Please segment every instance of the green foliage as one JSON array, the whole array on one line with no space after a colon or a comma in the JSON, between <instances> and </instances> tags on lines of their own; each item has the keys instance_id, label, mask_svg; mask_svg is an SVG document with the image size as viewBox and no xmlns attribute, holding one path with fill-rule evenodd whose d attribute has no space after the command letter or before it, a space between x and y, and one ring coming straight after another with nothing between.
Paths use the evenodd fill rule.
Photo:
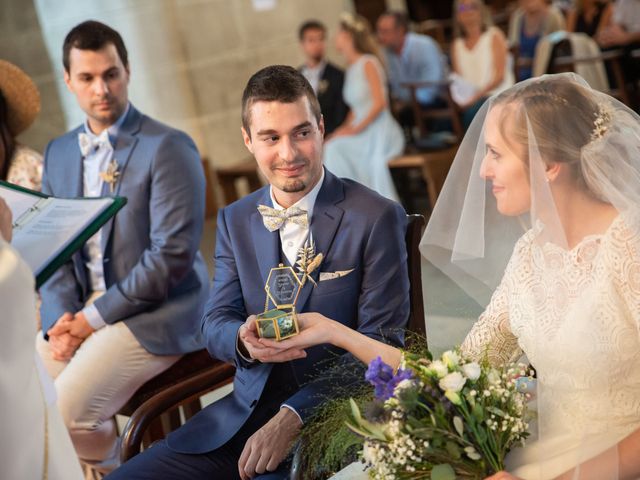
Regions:
<instances>
[{"instance_id":1,"label":"green foliage","mask_svg":"<svg viewBox=\"0 0 640 480\"><path fill-rule=\"evenodd\" d=\"M357 460L363 444L364 438L356 434L349 429L345 422L352 414L351 399L345 396L335 399L328 400L304 426L297 447L298 451L300 478L307 480L324 480L349 464ZM353 397L358 404L365 404L371 401L373 397L369 387L363 384L357 388Z\"/></svg>"}]
</instances>

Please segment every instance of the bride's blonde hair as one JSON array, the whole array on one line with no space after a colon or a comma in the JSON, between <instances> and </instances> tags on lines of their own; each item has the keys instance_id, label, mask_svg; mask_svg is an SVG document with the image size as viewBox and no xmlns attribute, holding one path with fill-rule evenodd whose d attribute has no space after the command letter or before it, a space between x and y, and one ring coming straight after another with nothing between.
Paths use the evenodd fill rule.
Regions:
<instances>
[{"instance_id":1,"label":"bride's blonde hair","mask_svg":"<svg viewBox=\"0 0 640 480\"><path fill-rule=\"evenodd\" d=\"M369 22L363 17L357 14L353 14L348 12L344 12L340 16L339 24L341 29L349 33L353 40L355 49L360 53L365 54L371 54L376 56L384 67L385 61L382 55L379 47L373 35Z\"/></svg>"}]
</instances>

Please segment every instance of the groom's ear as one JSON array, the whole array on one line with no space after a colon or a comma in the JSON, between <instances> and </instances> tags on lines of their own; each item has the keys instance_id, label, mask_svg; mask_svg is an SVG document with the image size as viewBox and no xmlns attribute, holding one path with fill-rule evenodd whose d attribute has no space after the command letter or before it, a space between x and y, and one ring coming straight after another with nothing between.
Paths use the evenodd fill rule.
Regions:
<instances>
[{"instance_id":1,"label":"groom's ear","mask_svg":"<svg viewBox=\"0 0 640 480\"><path fill-rule=\"evenodd\" d=\"M561 172L562 166L560 162L552 162L554 163L547 164L545 173L546 177L549 182L553 182L558 176Z\"/></svg>"},{"instance_id":2,"label":"groom's ear","mask_svg":"<svg viewBox=\"0 0 640 480\"><path fill-rule=\"evenodd\" d=\"M246 131L244 127L241 127L241 130L245 146L249 151L252 155L254 153L250 134Z\"/></svg>"}]
</instances>

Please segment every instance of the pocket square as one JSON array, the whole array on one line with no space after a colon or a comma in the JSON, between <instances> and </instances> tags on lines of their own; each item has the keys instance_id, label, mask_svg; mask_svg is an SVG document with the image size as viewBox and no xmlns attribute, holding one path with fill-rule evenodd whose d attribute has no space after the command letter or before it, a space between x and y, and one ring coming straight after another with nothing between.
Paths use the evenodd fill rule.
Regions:
<instances>
[{"instance_id":1,"label":"pocket square","mask_svg":"<svg viewBox=\"0 0 640 480\"><path fill-rule=\"evenodd\" d=\"M339 278L343 277L349 274L354 271L353 267L352 269L340 271L330 272L320 272L319 279L320 282Z\"/></svg>"}]
</instances>

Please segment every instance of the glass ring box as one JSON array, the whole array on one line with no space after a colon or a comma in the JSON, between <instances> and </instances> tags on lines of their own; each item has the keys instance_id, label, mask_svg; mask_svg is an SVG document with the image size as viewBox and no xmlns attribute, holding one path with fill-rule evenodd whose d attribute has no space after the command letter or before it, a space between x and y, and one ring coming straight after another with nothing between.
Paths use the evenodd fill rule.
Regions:
<instances>
[{"instance_id":1,"label":"glass ring box","mask_svg":"<svg viewBox=\"0 0 640 480\"><path fill-rule=\"evenodd\" d=\"M302 286L302 282L291 266L280 265L271 269L265 287L267 298L265 304L265 312L257 315L256 322L257 330L260 337L280 341L298 334L299 330L295 308L295 304ZM276 308L268 309L270 302Z\"/></svg>"}]
</instances>

